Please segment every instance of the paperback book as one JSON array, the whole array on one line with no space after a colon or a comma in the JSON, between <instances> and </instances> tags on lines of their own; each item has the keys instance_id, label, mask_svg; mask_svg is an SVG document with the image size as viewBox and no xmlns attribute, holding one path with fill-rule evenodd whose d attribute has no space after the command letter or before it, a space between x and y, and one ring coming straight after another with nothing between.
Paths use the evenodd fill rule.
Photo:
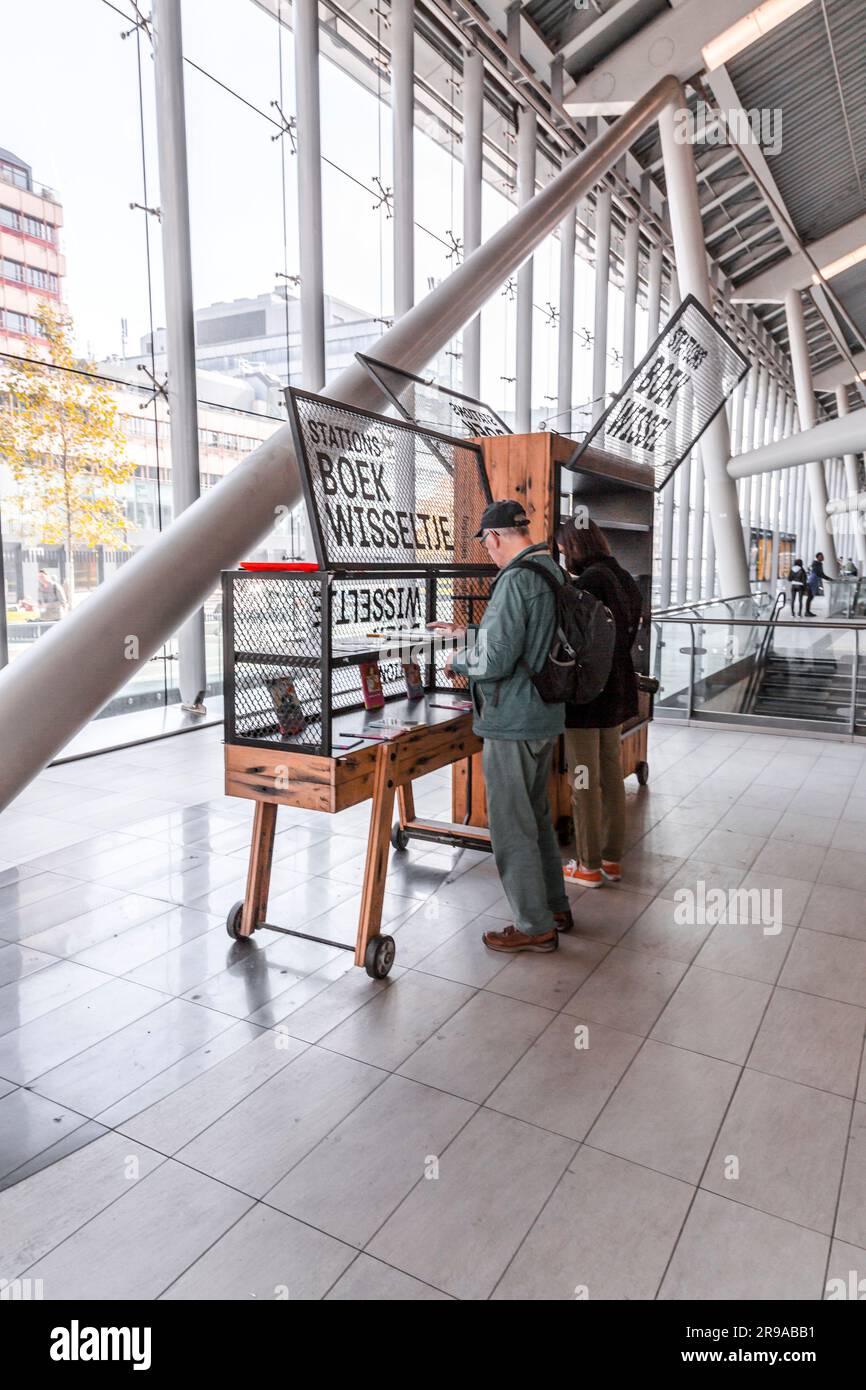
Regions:
<instances>
[{"instance_id":1,"label":"paperback book","mask_svg":"<svg viewBox=\"0 0 866 1390\"><path fill-rule=\"evenodd\" d=\"M292 678L287 675L264 681L275 708L280 733L285 737L297 734L306 727L306 718Z\"/></svg>"}]
</instances>

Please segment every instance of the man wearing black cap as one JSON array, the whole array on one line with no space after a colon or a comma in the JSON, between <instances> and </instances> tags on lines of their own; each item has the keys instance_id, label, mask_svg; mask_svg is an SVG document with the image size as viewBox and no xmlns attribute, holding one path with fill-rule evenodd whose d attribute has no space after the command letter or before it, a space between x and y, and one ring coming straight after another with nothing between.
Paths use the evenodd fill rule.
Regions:
<instances>
[{"instance_id":1,"label":"man wearing black cap","mask_svg":"<svg viewBox=\"0 0 866 1390\"><path fill-rule=\"evenodd\" d=\"M564 705L544 703L530 677L543 666L553 641L556 611L554 596L543 576L515 562L527 560L542 566L562 583L564 575L544 544L530 543L529 521L520 502L496 501L485 509L476 538L482 541L492 563L501 571L479 628L468 633L466 648L451 659L445 673L468 676L474 709L473 731L484 740L483 759L492 847L504 891L514 915L514 926L482 934L486 946L500 952L553 951L558 946L558 931L572 927L571 910L564 887L562 864L552 824L547 789L555 741L564 728Z\"/></svg>"}]
</instances>

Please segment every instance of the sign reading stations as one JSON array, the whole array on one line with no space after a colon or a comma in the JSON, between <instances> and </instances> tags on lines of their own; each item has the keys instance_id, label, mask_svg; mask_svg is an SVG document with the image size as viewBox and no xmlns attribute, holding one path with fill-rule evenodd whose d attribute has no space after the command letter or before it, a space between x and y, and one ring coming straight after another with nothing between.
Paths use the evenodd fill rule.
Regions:
<instances>
[{"instance_id":1,"label":"sign reading stations","mask_svg":"<svg viewBox=\"0 0 866 1390\"><path fill-rule=\"evenodd\" d=\"M573 467L590 444L614 456L654 467L656 491L661 489L694 446L749 369L748 359L693 295L684 300L619 393L576 450L568 465Z\"/></svg>"},{"instance_id":2,"label":"sign reading stations","mask_svg":"<svg viewBox=\"0 0 866 1390\"><path fill-rule=\"evenodd\" d=\"M431 379L425 379L357 352L356 357L403 416L417 425L429 427L457 438L498 437L512 432L491 408L479 401L439 385Z\"/></svg>"},{"instance_id":3,"label":"sign reading stations","mask_svg":"<svg viewBox=\"0 0 866 1390\"><path fill-rule=\"evenodd\" d=\"M295 389L285 389L318 562L324 568L364 568L481 565L489 563L481 543L473 539L490 494L479 447Z\"/></svg>"}]
</instances>

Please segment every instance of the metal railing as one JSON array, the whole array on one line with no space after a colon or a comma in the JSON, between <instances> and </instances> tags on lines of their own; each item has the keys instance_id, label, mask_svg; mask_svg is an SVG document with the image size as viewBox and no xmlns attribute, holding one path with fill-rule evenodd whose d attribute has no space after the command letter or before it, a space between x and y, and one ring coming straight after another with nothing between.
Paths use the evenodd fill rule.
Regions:
<instances>
[{"instance_id":1,"label":"metal railing","mask_svg":"<svg viewBox=\"0 0 866 1390\"><path fill-rule=\"evenodd\" d=\"M754 659L752 671L744 693L740 713L749 712L750 707L755 702L772 648L775 627L779 617L787 602L787 597L783 590L777 594L768 618L761 642Z\"/></svg>"},{"instance_id":2,"label":"metal railing","mask_svg":"<svg viewBox=\"0 0 866 1390\"><path fill-rule=\"evenodd\" d=\"M781 618L775 607L769 618L715 617L684 611L653 614L654 670L661 683L655 703L656 717L728 723L740 726L786 728L841 733L850 736L866 733L866 674L860 666L861 633L866 631L866 621L824 619L806 626L803 619ZM784 657L792 662L827 663L827 681L845 683L838 700L827 698L826 714L767 713L754 710L759 695L771 642L789 631L798 638ZM678 626L688 630L688 645L677 648L671 636ZM712 650L701 645L708 631L721 637ZM688 671L677 670L676 655L688 655ZM699 670L698 657L719 657L718 665L707 663ZM822 696L817 692L811 704L819 704ZM813 675L816 686L822 678Z\"/></svg>"}]
</instances>

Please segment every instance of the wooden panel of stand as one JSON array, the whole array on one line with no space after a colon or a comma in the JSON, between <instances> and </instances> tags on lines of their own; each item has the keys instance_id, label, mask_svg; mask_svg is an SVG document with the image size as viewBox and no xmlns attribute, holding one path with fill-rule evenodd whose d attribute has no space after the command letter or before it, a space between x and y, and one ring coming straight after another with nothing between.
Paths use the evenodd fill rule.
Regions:
<instances>
[{"instance_id":1,"label":"wooden panel of stand","mask_svg":"<svg viewBox=\"0 0 866 1390\"><path fill-rule=\"evenodd\" d=\"M482 442L485 467L494 499L513 499L522 501L530 523L529 532L533 543L543 542L551 543L558 521L558 502L553 484L556 463L564 463L574 451L574 442L550 432L485 438Z\"/></svg>"},{"instance_id":2,"label":"wooden panel of stand","mask_svg":"<svg viewBox=\"0 0 866 1390\"><path fill-rule=\"evenodd\" d=\"M372 795L376 763L376 746L365 748L338 758L296 753L286 749L269 749L227 744L225 748L226 794L250 799L334 813L355 805Z\"/></svg>"},{"instance_id":3,"label":"wooden panel of stand","mask_svg":"<svg viewBox=\"0 0 866 1390\"><path fill-rule=\"evenodd\" d=\"M301 754L287 750L225 745L226 794L252 799L335 813L357 804L372 796L376 770L376 746L335 757ZM472 734L470 716L460 715L455 719L410 731L389 743L395 785L437 770L471 754L481 747L480 741Z\"/></svg>"}]
</instances>

